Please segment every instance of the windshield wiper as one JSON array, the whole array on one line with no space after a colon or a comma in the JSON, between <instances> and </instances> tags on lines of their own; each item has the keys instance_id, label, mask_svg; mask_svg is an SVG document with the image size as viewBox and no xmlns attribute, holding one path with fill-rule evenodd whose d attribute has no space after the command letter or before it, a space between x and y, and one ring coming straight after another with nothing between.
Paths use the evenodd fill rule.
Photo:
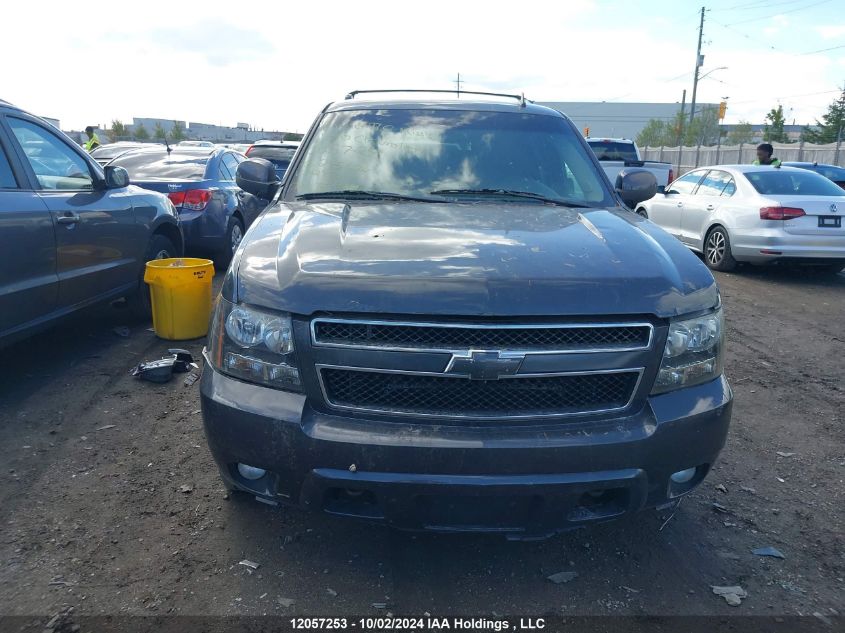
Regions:
<instances>
[{"instance_id":1,"label":"windshield wiper","mask_svg":"<svg viewBox=\"0 0 845 633\"><path fill-rule=\"evenodd\" d=\"M431 202L440 202L436 199L418 196L414 196L396 193L375 191L357 190L339 190L335 191L314 192L297 195L295 199L300 200L329 199L333 198L367 200L389 200L408 201Z\"/></svg>"},{"instance_id":2,"label":"windshield wiper","mask_svg":"<svg viewBox=\"0 0 845 633\"><path fill-rule=\"evenodd\" d=\"M486 189L442 189L429 192L433 195L456 195L505 196L525 198L560 206L582 208L588 208L591 206L586 204L559 199L551 198L532 192L502 189L484 188Z\"/></svg>"}]
</instances>

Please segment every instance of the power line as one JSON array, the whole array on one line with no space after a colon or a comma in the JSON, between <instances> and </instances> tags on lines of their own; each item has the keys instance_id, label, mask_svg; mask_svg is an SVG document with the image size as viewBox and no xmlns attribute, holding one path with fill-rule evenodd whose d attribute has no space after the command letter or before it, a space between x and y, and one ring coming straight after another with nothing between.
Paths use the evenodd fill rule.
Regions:
<instances>
[{"instance_id":1,"label":"power line","mask_svg":"<svg viewBox=\"0 0 845 633\"><path fill-rule=\"evenodd\" d=\"M795 54L802 56L817 53L840 49L845 48L845 44L836 46L802 53Z\"/></svg>"},{"instance_id":2,"label":"power line","mask_svg":"<svg viewBox=\"0 0 845 633\"><path fill-rule=\"evenodd\" d=\"M778 16L805 10L819 5L828 3L832 0L821 0L807 5L765 16L761 16L733 23L726 26L732 26L769 19Z\"/></svg>"},{"instance_id":3,"label":"power line","mask_svg":"<svg viewBox=\"0 0 845 633\"><path fill-rule=\"evenodd\" d=\"M787 6L807 1L805 0L787 0L779 2L770 2L766 0L759 0L745 5L737 5L730 7L715 9L710 10L719 12L739 10L748 10L753 11L758 10L769 9L780 6Z\"/></svg>"}]
</instances>

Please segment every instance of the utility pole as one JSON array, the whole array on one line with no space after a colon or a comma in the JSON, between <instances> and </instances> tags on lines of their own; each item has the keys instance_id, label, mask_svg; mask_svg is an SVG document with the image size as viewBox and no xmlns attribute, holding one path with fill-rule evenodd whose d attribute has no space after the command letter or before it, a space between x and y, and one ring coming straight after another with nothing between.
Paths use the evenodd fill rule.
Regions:
<instances>
[{"instance_id":1,"label":"utility pole","mask_svg":"<svg viewBox=\"0 0 845 633\"><path fill-rule=\"evenodd\" d=\"M703 63L703 58L701 54L701 47L702 43L705 9L702 5L700 15L700 22L696 58L696 62L694 74L694 81L691 101L690 124L692 124L694 119L696 102L697 86L699 79L699 70Z\"/></svg>"},{"instance_id":2,"label":"utility pole","mask_svg":"<svg viewBox=\"0 0 845 633\"><path fill-rule=\"evenodd\" d=\"M461 79L459 71L457 74L457 80L453 83L456 83L457 95L458 100L460 97Z\"/></svg>"},{"instance_id":3,"label":"utility pole","mask_svg":"<svg viewBox=\"0 0 845 633\"><path fill-rule=\"evenodd\" d=\"M683 131L685 117L686 95L687 91L684 88L682 96L682 101L679 120L678 136L678 140L677 145L680 147L683 143Z\"/></svg>"}]
</instances>

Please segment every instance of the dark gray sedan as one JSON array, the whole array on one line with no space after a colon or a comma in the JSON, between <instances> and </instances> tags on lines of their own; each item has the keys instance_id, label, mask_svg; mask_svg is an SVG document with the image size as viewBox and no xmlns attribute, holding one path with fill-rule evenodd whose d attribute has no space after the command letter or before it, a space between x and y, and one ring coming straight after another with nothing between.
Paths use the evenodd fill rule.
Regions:
<instances>
[{"instance_id":1,"label":"dark gray sedan","mask_svg":"<svg viewBox=\"0 0 845 633\"><path fill-rule=\"evenodd\" d=\"M183 239L175 209L166 196L130 185L126 169L111 167L102 168L73 141L46 122L0 100L0 344L4 344L95 303L126 296L138 314L149 314L149 294L142 279L145 262L151 259L178 256L183 253Z\"/></svg>"}]
</instances>

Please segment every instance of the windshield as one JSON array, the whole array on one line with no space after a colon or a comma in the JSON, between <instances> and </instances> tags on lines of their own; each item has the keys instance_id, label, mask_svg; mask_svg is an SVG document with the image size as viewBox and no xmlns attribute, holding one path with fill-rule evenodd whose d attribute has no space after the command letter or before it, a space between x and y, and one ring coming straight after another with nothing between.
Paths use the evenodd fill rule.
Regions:
<instances>
[{"instance_id":1,"label":"windshield","mask_svg":"<svg viewBox=\"0 0 845 633\"><path fill-rule=\"evenodd\" d=\"M759 193L765 195L793 195L816 196L842 196L842 189L829 180L818 174L807 170L785 171L776 169L762 171L746 172L745 176Z\"/></svg>"},{"instance_id":2,"label":"windshield","mask_svg":"<svg viewBox=\"0 0 845 633\"><path fill-rule=\"evenodd\" d=\"M814 166L812 170L829 179L835 182L845 182L845 169L833 166Z\"/></svg>"},{"instance_id":3,"label":"windshield","mask_svg":"<svg viewBox=\"0 0 845 633\"><path fill-rule=\"evenodd\" d=\"M295 147L258 146L257 146L253 146L249 153L249 158L262 158L270 161L277 170L286 170L290 163L296 151Z\"/></svg>"},{"instance_id":4,"label":"windshield","mask_svg":"<svg viewBox=\"0 0 845 633\"><path fill-rule=\"evenodd\" d=\"M635 145L629 142L620 142L597 140L588 140L587 142L600 161L638 161Z\"/></svg>"},{"instance_id":5,"label":"windshield","mask_svg":"<svg viewBox=\"0 0 845 633\"><path fill-rule=\"evenodd\" d=\"M95 149L90 153L92 157L101 159L108 158L112 158L120 154L136 148L138 146L104 145L106 146L101 146Z\"/></svg>"},{"instance_id":6,"label":"windshield","mask_svg":"<svg viewBox=\"0 0 845 633\"><path fill-rule=\"evenodd\" d=\"M384 109L329 113L322 120L307 148L288 190L289 197L335 191L362 191L383 192L407 196L428 196L444 190L511 190L591 206L611 206L615 204L579 138L563 118L518 112L499 112L409 109ZM438 194L448 200L449 193Z\"/></svg>"},{"instance_id":7,"label":"windshield","mask_svg":"<svg viewBox=\"0 0 845 633\"><path fill-rule=\"evenodd\" d=\"M190 155L173 153L169 155L165 152L145 152L141 151L119 156L110 164L123 167L127 170L132 181L183 179L192 180L200 180L204 178L206 165L209 157L205 155Z\"/></svg>"}]
</instances>

